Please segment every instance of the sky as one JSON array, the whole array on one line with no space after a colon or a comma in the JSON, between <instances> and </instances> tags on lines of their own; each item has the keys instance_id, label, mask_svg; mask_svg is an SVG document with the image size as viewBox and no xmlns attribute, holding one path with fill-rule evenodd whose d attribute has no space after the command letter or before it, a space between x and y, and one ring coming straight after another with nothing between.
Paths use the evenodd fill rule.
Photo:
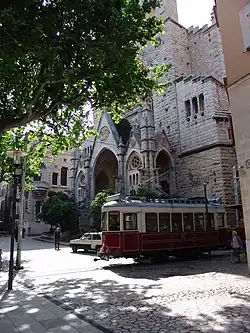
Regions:
<instances>
[{"instance_id":1,"label":"sky","mask_svg":"<svg viewBox=\"0 0 250 333\"><path fill-rule=\"evenodd\" d=\"M214 0L177 0L179 17L179 23L185 27L188 28L193 25L194 27L198 26L201 27L206 24L210 24L210 19L212 11L212 9L214 5Z\"/></svg>"}]
</instances>

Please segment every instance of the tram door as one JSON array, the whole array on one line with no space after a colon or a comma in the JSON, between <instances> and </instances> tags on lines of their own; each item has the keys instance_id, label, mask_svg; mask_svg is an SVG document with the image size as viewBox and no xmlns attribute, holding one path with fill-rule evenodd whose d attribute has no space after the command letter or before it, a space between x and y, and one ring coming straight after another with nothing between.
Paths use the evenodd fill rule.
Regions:
<instances>
[{"instance_id":1,"label":"tram door","mask_svg":"<svg viewBox=\"0 0 250 333\"><path fill-rule=\"evenodd\" d=\"M135 252L139 250L139 241L138 222L138 218L139 214L137 213L123 213L123 248L124 252Z\"/></svg>"}]
</instances>

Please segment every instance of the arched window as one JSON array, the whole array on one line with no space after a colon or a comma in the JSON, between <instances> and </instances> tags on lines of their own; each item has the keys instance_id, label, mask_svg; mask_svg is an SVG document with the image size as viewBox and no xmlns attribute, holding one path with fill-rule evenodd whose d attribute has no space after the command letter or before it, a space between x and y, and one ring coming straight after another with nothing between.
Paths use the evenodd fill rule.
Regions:
<instances>
[{"instance_id":1,"label":"arched window","mask_svg":"<svg viewBox=\"0 0 250 333\"><path fill-rule=\"evenodd\" d=\"M199 109L198 106L198 102L197 97L193 97L192 101L192 105L193 111L194 113L198 113Z\"/></svg>"},{"instance_id":2,"label":"arched window","mask_svg":"<svg viewBox=\"0 0 250 333\"><path fill-rule=\"evenodd\" d=\"M142 164L140 156L135 151L130 157L128 161L127 168L128 166L128 193L134 192L136 192L138 185L140 182L140 173L139 171L142 166Z\"/></svg>"},{"instance_id":3,"label":"arched window","mask_svg":"<svg viewBox=\"0 0 250 333\"><path fill-rule=\"evenodd\" d=\"M188 101L185 101L185 107L186 115L187 119L189 117L191 117L191 105L190 100L186 100Z\"/></svg>"},{"instance_id":4,"label":"arched window","mask_svg":"<svg viewBox=\"0 0 250 333\"><path fill-rule=\"evenodd\" d=\"M205 107L204 99L204 95L202 94L200 94L199 97L199 107L200 111L204 111Z\"/></svg>"},{"instance_id":5,"label":"arched window","mask_svg":"<svg viewBox=\"0 0 250 333\"><path fill-rule=\"evenodd\" d=\"M85 178L83 174L81 174L78 179L79 179L78 184L78 200L81 201L84 199L85 195Z\"/></svg>"}]
</instances>

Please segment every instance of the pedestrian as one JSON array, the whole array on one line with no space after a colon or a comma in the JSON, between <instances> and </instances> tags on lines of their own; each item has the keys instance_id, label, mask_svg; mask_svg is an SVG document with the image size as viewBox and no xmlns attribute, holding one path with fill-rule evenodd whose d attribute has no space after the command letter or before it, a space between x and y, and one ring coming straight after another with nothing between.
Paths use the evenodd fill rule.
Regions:
<instances>
[{"instance_id":1,"label":"pedestrian","mask_svg":"<svg viewBox=\"0 0 250 333\"><path fill-rule=\"evenodd\" d=\"M25 238L25 234L26 230L24 226L22 229L22 238Z\"/></svg>"},{"instance_id":2,"label":"pedestrian","mask_svg":"<svg viewBox=\"0 0 250 333\"><path fill-rule=\"evenodd\" d=\"M240 263L241 261L240 254L244 247L243 248L243 243L241 239L236 231L233 231L232 234L232 238L231 245L233 252L233 256L234 256L236 260L235 263Z\"/></svg>"},{"instance_id":3,"label":"pedestrian","mask_svg":"<svg viewBox=\"0 0 250 333\"><path fill-rule=\"evenodd\" d=\"M60 244L61 229L59 224L58 223L54 232L54 238L55 246L55 250L59 250Z\"/></svg>"}]
</instances>

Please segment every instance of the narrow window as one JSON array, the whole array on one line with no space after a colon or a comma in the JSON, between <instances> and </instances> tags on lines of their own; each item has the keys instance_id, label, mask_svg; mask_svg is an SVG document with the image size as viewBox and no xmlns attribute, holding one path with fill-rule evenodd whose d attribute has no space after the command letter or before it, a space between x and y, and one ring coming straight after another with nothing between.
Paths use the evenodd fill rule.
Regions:
<instances>
[{"instance_id":1,"label":"narrow window","mask_svg":"<svg viewBox=\"0 0 250 333\"><path fill-rule=\"evenodd\" d=\"M199 96L199 107L200 111L204 111L205 107L204 100L204 96L205 95L201 94Z\"/></svg>"},{"instance_id":2,"label":"narrow window","mask_svg":"<svg viewBox=\"0 0 250 333\"><path fill-rule=\"evenodd\" d=\"M168 232L172 231L170 229L170 214L168 213L160 213L159 216L159 228L160 232Z\"/></svg>"},{"instance_id":3,"label":"narrow window","mask_svg":"<svg viewBox=\"0 0 250 333\"><path fill-rule=\"evenodd\" d=\"M107 213L105 212L103 213L102 214L102 231L107 231Z\"/></svg>"},{"instance_id":4,"label":"narrow window","mask_svg":"<svg viewBox=\"0 0 250 333\"><path fill-rule=\"evenodd\" d=\"M185 103L186 118L187 117L188 119L191 115L191 104L189 100L188 99Z\"/></svg>"},{"instance_id":5,"label":"narrow window","mask_svg":"<svg viewBox=\"0 0 250 333\"><path fill-rule=\"evenodd\" d=\"M220 227L224 227L225 225L225 217L224 213L219 213L217 214L218 226Z\"/></svg>"},{"instance_id":6,"label":"narrow window","mask_svg":"<svg viewBox=\"0 0 250 333\"><path fill-rule=\"evenodd\" d=\"M184 226L184 231L194 231L193 215L192 213L185 213L183 214Z\"/></svg>"},{"instance_id":7,"label":"narrow window","mask_svg":"<svg viewBox=\"0 0 250 333\"><path fill-rule=\"evenodd\" d=\"M61 185L63 186L67 186L67 176L68 168L66 167L62 167L61 170Z\"/></svg>"},{"instance_id":8,"label":"narrow window","mask_svg":"<svg viewBox=\"0 0 250 333\"><path fill-rule=\"evenodd\" d=\"M109 231L120 231L120 216L119 212L109 212L109 222L108 220L109 227Z\"/></svg>"},{"instance_id":9,"label":"narrow window","mask_svg":"<svg viewBox=\"0 0 250 333\"><path fill-rule=\"evenodd\" d=\"M195 96L192 100L192 105L193 111L194 113L198 113L199 109L198 108L198 101L196 97Z\"/></svg>"},{"instance_id":10,"label":"narrow window","mask_svg":"<svg viewBox=\"0 0 250 333\"><path fill-rule=\"evenodd\" d=\"M180 213L173 213L171 214L172 222L172 231L175 232L181 232L182 230L182 214Z\"/></svg>"},{"instance_id":11,"label":"narrow window","mask_svg":"<svg viewBox=\"0 0 250 333\"><path fill-rule=\"evenodd\" d=\"M35 208L35 214L37 218L37 215L41 212L41 208L42 206L41 201L36 201Z\"/></svg>"},{"instance_id":12,"label":"narrow window","mask_svg":"<svg viewBox=\"0 0 250 333\"><path fill-rule=\"evenodd\" d=\"M215 229L214 216L214 214L212 213L208 213L208 219L210 223L211 229Z\"/></svg>"},{"instance_id":13,"label":"narrow window","mask_svg":"<svg viewBox=\"0 0 250 333\"><path fill-rule=\"evenodd\" d=\"M198 231L203 231L205 230L204 225L204 214L202 213L196 213L194 214L195 224L195 230Z\"/></svg>"},{"instance_id":14,"label":"narrow window","mask_svg":"<svg viewBox=\"0 0 250 333\"><path fill-rule=\"evenodd\" d=\"M157 218L157 214L155 213L147 213L145 214L146 220L146 232L158 232Z\"/></svg>"},{"instance_id":15,"label":"narrow window","mask_svg":"<svg viewBox=\"0 0 250 333\"><path fill-rule=\"evenodd\" d=\"M52 175L52 185L57 185L58 183L58 173L53 172Z\"/></svg>"},{"instance_id":16,"label":"narrow window","mask_svg":"<svg viewBox=\"0 0 250 333\"><path fill-rule=\"evenodd\" d=\"M135 174L133 174L133 185L135 185Z\"/></svg>"},{"instance_id":17,"label":"narrow window","mask_svg":"<svg viewBox=\"0 0 250 333\"><path fill-rule=\"evenodd\" d=\"M129 179L129 183L131 187L132 184L132 176L130 174Z\"/></svg>"},{"instance_id":18,"label":"narrow window","mask_svg":"<svg viewBox=\"0 0 250 333\"><path fill-rule=\"evenodd\" d=\"M137 172L136 177L136 185L138 185L139 181L139 177Z\"/></svg>"},{"instance_id":19,"label":"narrow window","mask_svg":"<svg viewBox=\"0 0 250 333\"><path fill-rule=\"evenodd\" d=\"M128 214L124 214L123 217L124 226L124 230L137 230L137 214L135 213L126 213Z\"/></svg>"}]
</instances>

